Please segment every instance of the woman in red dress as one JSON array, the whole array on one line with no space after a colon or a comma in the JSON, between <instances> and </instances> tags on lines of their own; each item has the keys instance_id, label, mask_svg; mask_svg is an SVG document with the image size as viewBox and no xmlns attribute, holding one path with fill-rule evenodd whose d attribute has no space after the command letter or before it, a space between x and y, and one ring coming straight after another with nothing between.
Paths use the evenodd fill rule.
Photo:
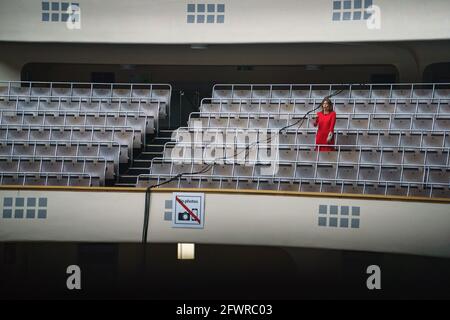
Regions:
<instances>
[{"instance_id":1,"label":"woman in red dress","mask_svg":"<svg viewBox=\"0 0 450 320\"><path fill-rule=\"evenodd\" d=\"M336 120L336 114L333 110L333 104L329 98L325 98L322 102L322 111L317 113L317 117L315 119L314 126L318 126L316 137L316 146L315 150L324 151L335 151L334 147L330 145L335 145L334 132L334 128Z\"/></svg>"}]
</instances>

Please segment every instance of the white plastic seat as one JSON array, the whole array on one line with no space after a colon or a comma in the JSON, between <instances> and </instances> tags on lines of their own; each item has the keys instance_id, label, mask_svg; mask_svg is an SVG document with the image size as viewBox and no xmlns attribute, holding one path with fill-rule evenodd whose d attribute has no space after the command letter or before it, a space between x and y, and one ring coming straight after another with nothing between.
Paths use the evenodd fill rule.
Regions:
<instances>
[{"instance_id":1,"label":"white plastic seat","mask_svg":"<svg viewBox=\"0 0 450 320\"><path fill-rule=\"evenodd\" d=\"M170 101L170 90L168 89L157 89L153 88L151 92L151 98L154 100L163 101L167 103Z\"/></svg>"},{"instance_id":2,"label":"white plastic seat","mask_svg":"<svg viewBox=\"0 0 450 320\"><path fill-rule=\"evenodd\" d=\"M356 183L349 184L351 183L345 183L343 189L343 193L352 194L364 194L364 188L362 185L354 184Z\"/></svg>"},{"instance_id":3,"label":"white plastic seat","mask_svg":"<svg viewBox=\"0 0 450 320\"><path fill-rule=\"evenodd\" d=\"M276 89L278 90L272 90L272 102L277 102L285 103L289 102L290 95L290 91L288 90L282 90Z\"/></svg>"},{"instance_id":4,"label":"white plastic seat","mask_svg":"<svg viewBox=\"0 0 450 320\"><path fill-rule=\"evenodd\" d=\"M383 150L381 160L383 164L387 164L391 165L395 164L396 165L400 165L402 162L402 152L393 151L389 151Z\"/></svg>"},{"instance_id":5,"label":"white plastic seat","mask_svg":"<svg viewBox=\"0 0 450 320\"><path fill-rule=\"evenodd\" d=\"M283 133L278 136L279 140L279 144L280 146L285 145L292 145L296 144L295 137L296 139L295 134L287 134Z\"/></svg>"},{"instance_id":6,"label":"white plastic seat","mask_svg":"<svg viewBox=\"0 0 450 320\"><path fill-rule=\"evenodd\" d=\"M417 151L413 151L409 152L405 151L404 155L404 159L403 161L405 165L424 165L425 163L425 152Z\"/></svg>"},{"instance_id":7,"label":"white plastic seat","mask_svg":"<svg viewBox=\"0 0 450 320\"><path fill-rule=\"evenodd\" d=\"M110 88L109 89L101 88L93 88L92 97L95 98L99 98L106 97L104 98L112 97L112 92Z\"/></svg>"},{"instance_id":8,"label":"white plastic seat","mask_svg":"<svg viewBox=\"0 0 450 320\"><path fill-rule=\"evenodd\" d=\"M4 143L0 143L0 156L4 156L11 155L13 150L13 146L9 144Z\"/></svg>"},{"instance_id":9,"label":"white plastic seat","mask_svg":"<svg viewBox=\"0 0 450 320\"><path fill-rule=\"evenodd\" d=\"M268 101L266 100L270 98L270 90L253 89L251 93L251 98L254 99L263 99L260 101Z\"/></svg>"},{"instance_id":10,"label":"white plastic seat","mask_svg":"<svg viewBox=\"0 0 450 320\"><path fill-rule=\"evenodd\" d=\"M384 147L398 147L399 145L402 146L399 142L401 136L402 135L394 133L389 133L385 132L382 134L380 134L379 139L379 146Z\"/></svg>"},{"instance_id":11,"label":"white plastic seat","mask_svg":"<svg viewBox=\"0 0 450 320\"><path fill-rule=\"evenodd\" d=\"M420 147L421 137L420 135L415 135L408 134L404 135L401 135L399 145L405 147Z\"/></svg>"},{"instance_id":12,"label":"white plastic seat","mask_svg":"<svg viewBox=\"0 0 450 320\"><path fill-rule=\"evenodd\" d=\"M307 100L310 96L310 91L308 90L292 90L292 99L297 103L307 101Z\"/></svg>"},{"instance_id":13,"label":"white plastic seat","mask_svg":"<svg viewBox=\"0 0 450 320\"><path fill-rule=\"evenodd\" d=\"M231 90L215 90L217 89L213 90L213 98L226 99L228 99L232 97L232 93Z\"/></svg>"},{"instance_id":14,"label":"white plastic seat","mask_svg":"<svg viewBox=\"0 0 450 320\"><path fill-rule=\"evenodd\" d=\"M404 196L408 195L407 194L407 187L404 187L400 185L389 185L387 188L387 195Z\"/></svg>"},{"instance_id":15,"label":"white plastic seat","mask_svg":"<svg viewBox=\"0 0 450 320\"><path fill-rule=\"evenodd\" d=\"M352 129L365 129L369 128L369 119L365 118L353 118L349 119L349 128Z\"/></svg>"},{"instance_id":16,"label":"white plastic seat","mask_svg":"<svg viewBox=\"0 0 450 320\"><path fill-rule=\"evenodd\" d=\"M298 164L296 167L295 173L295 177L298 178L314 178L315 171L313 165L302 164Z\"/></svg>"},{"instance_id":17,"label":"white plastic seat","mask_svg":"<svg viewBox=\"0 0 450 320\"><path fill-rule=\"evenodd\" d=\"M48 172L59 173L63 172L63 163L62 161L50 160L42 160L41 167L41 172Z\"/></svg>"},{"instance_id":18,"label":"white plastic seat","mask_svg":"<svg viewBox=\"0 0 450 320\"><path fill-rule=\"evenodd\" d=\"M339 164L357 164L359 160L359 150L341 150L339 154Z\"/></svg>"},{"instance_id":19,"label":"white plastic seat","mask_svg":"<svg viewBox=\"0 0 450 320\"><path fill-rule=\"evenodd\" d=\"M370 129L379 130L386 130L390 129L390 118L388 117L373 117L370 121Z\"/></svg>"},{"instance_id":20,"label":"white plastic seat","mask_svg":"<svg viewBox=\"0 0 450 320\"><path fill-rule=\"evenodd\" d=\"M315 135L313 134L302 133L301 135L300 132L297 136L297 144L302 145L311 145L315 143ZM295 137L293 134L292 135Z\"/></svg>"},{"instance_id":21,"label":"white plastic seat","mask_svg":"<svg viewBox=\"0 0 450 320\"><path fill-rule=\"evenodd\" d=\"M395 110L395 104L391 103L390 104L388 100L379 100L381 101L376 101L374 104L374 112L376 113L389 114L393 114Z\"/></svg>"},{"instance_id":22,"label":"white plastic seat","mask_svg":"<svg viewBox=\"0 0 450 320\"><path fill-rule=\"evenodd\" d=\"M278 169L275 174L277 177L282 178L293 178L295 175L295 166L291 165L280 165L278 168Z\"/></svg>"},{"instance_id":23,"label":"white plastic seat","mask_svg":"<svg viewBox=\"0 0 450 320\"><path fill-rule=\"evenodd\" d=\"M66 87L57 87L53 86L51 90L51 95L54 96L70 96L71 94L71 89Z\"/></svg>"},{"instance_id":24,"label":"white plastic seat","mask_svg":"<svg viewBox=\"0 0 450 320\"><path fill-rule=\"evenodd\" d=\"M408 117L402 118L393 117L391 120L391 125L390 129L397 130L408 130L412 127L411 126L412 119Z\"/></svg>"},{"instance_id":25,"label":"white plastic seat","mask_svg":"<svg viewBox=\"0 0 450 320\"><path fill-rule=\"evenodd\" d=\"M334 109L337 114L347 113L350 114L354 112L354 105L349 103L335 103L334 105Z\"/></svg>"},{"instance_id":26,"label":"white plastic seat","mask_svg":"<svg viewBox=\"0 0 450 320\"><path fill-rule=\"evenodd\" d=\"M435 99L449 99L450 101L450 89L435 89L434 96Z\"/></svg>"},{"instance_id":27,"label":"white plastic seat","mask_svg":"<svg viewBox=\"0 0 450 320\"><path fill-rule=\"evenodd\" d=\"M379 167L371 166L360 166L359 171L359 178L357 179L362 180L376 181L378 180L379 172Z\"/></svg>"},{"instance_id":28,"label":"white plastic seat","mask_svg":"<svg viewBox=\"0 0 450 320\"><path fill-rule=\"evenodd\" d=\"M429 101L432 97L432 93L433 93L432 89L413 89L412 95L413 101Z\"/></svg>"},{"instance_id":29,"label":"white plastic seat","mask_svg":"<svg viewBox=\"0 0 450 320\"><path fill-rule=\"evenodd\" d=\"M394 167L384 167L382 168L381 169L381 178L379 178L383 181L400 181L401 173L401 169Z\"/></svg>"},{"instance_id":30,"label":"white plastic seat","mask_svg":"<svg viewBox=\"0 0 450 320\"><path fill-rule=\"evenodd\" d=\"M151 93L150 89L143 89L133 88L132 93L132 97L135 98L147 98L147 99L151 97Z\"/></svg>"},{"instance_id":31,"label":"white plastic seat","mask_svg":"<svg viewBox=\"0 0 450 320\"><path fill-rule=\"evenodd\" d=\"M428 183L434 183L449 184L450 182L450 170L448 169L438 169L430 168L428 172Z\"/></svg>"},{"instance_id":32,"label":"white plastic seat","mask_svg":"<svg viewBox=\"0 0 450 320\"><path fill-rule=\"evenodd\" d=\"M130 97L130 89L123 89L113 88L113 92L112 93L113 97L124 97L126 98Z\"/></svg>"},{"instance_id":33,"label":"white plastic seat","mask_svg":"<svg viewBox=\"0 0 450 320\"><path fill-rule=\"evenodd\" d=\"M94 176L100 177L100 181L102 185L104 181L106 179L113 179L114 177L114 167L112 163L107 163L107 162L103 160L99 161L93 160L95 161L86 161L84 170L81 172L90 174Z\"/></svg>"},{"instance_id":34,"label":"white plastic seat","mask_svg":"<svg viewBox=\"0 0 450 320\"><path fill-rule=\"evenodd\" d=\"M294 192L299 191L300 187L299 183L297 182L292 181L284 182L282 181L280 184L279 190L282 191L289 191Z\"/></svg>"},{"instance_id":35,"label":"white plastic seat","mask_svg":"<svg viewBox=\"0 0 450 320\"><path fill-rule=\"evenodd\" d=\"M249 90L236 90L236 88L233 92L233 99L237 99L237 101L240 101L242 99L250 99L251 97L251 91Z\"/></svg>"},{"instance_id":36,"label":"white plastic seat","mask_svg":"<svg viewBox=\"0 0 450 320\"><path fill-rule=\"evenodd\" d=\"M320 192L320 185L313 182L302 182L300 187L300 191L303 192Z\"/></svg>"},{"instance_id":37,"label":"white plastic seat","mask_svg":"<svg viewBox=\"0 0 450 320\"><path fill-rule=\"evenodd\" d=\"M330 151L323 152L323 151L318 153L319 155L318 162L321 163L336 163L338 159L338 152Z\"/></svg>"},{"instance_id":38,"label":"white plastic seat","mask_svg":"<svg viewBox=\"0 0 450 320\"><path fill-rule=\"evenodd\" d=\"M435 121L435 125L434 130L443 130L447 131L450 130L450 119L442 118L437 118Z\"/></svg>"},{"instance_id":39,"label":"white plastic seat","mask_svg":"<svg viewBox=\"0 0 450 320\"><path fill-rule=\"evenodd\" d=\"M448 166L447 160L448 158L448 154L447 152L437 151L428 151L426 154L426 165L444 166Z\"/></svg>"},{"instance_id":40,"label":"white plastic seat","mask_svg":"<svg viewBox=\"0 0 450 320\"><path fill-rule=\"evenodd\" d=\"M327 165L321 164L319 163L317 167L316 177L318 178L325 179L334 179L336 178L337 170L337 166L335 165Z\"/></svg>"},{"instance_id":41,"label":"white plastic seat","mask_svg":"<svg viewBox=\"0 0 450 320\"><path fill-rule=\"evenodd\" d=\"M338 169L337 174L338 179L355 180L357 180L357 167L355 166L345 166L339 165Z\"/></svg>"},{"instance_id":42,"label":"white plastic seat","mask_svg":"<svg viewBox=\"0 0 450 320\"><path fill-rule=\"evenodd\" d=\"M316 151L304 150L299 150L297 154L297 161L300 162L315 162L317 157L317 153Z\"/></svg>"},{"instance_id":43,"label":"white plastic seat","mask_svg":"<svg viewBox=\"0 0 450 320\"><path fill-rule=\"evenodd\" d=\"M360 157L360 161L362 164L366 164L375 165L380 163L381 157L381 152L379 152L375 150L362 150L361 153Z\"/></svg>"},{"instance_id":44,"label":"white plastic seat","mask_svg":"<svg viewBox=\"0 0 450 320\"><path fill-rule=\"evenodd\" d=\"M279 150L279 157L280 161L296 161L297 155L297 150Z\"/></svg>"},{"instance_id":45,"label":"white plastic seat","mask_svg":"<svg viewBox=\"0 0 450 320\"><path fill-rule=\"evenodd\" d=\"M10 95L17 95L21 96L22 95L29 96L31 92L30 91L30 87L23 87L17 86L12 84L10 88Z\"/></svg>"},{"instance_id":46,"label":"white plastic seat","mask_svg":"<svg viewBox=\"0 0 450 320\"><path fill-rule=\"evenodd\" d=\"M159 161L153 160L152 163L150 170L150 173L153 174L170 174L171 166L171 164L166 162Z\"/></svg>"},{"instance_id":47,"label":"white plastic seat","mask_svg":"<svg viewBox=\"0 0 450 320\"><path fill-rule=\"evenodd\" d=\"M320 100L327 96L331 93L329 89L324 90L318 89L314 89L312 90L311 91L311 98L316 99L319 101Z\"/></svg>"},{"instance_id":48,"label":"white plastic seat","mask_svg":"<svg viewBox=\"0 0 450 320\"><path fill-rule=\"evenodd\" d=\"M413 120L412 127L413 129L422 130L432 130L433 123L433 119L431 118L416 118L414 119Z\"/></svg>"},{"instance_id":49,"label":"white plastic seat","mask_svg":"<svg viewBox=\"0 0 450 320\"><path fill-rule=\"evenodd\" d=\"M349 122L348 118L340 117L336 119L335 128L337 130L345 130L349 128Z\"/></svg>"},{"instance_id":50,"label":"white plastic seat","mask_svg":"<svg viewBox=\"0 0 450 320\"><path fill-rule=\"evenodd\" d=\"M279 120L275 119L260 119L262 118L254 119L251 118L249 119L248 120L249 125L248 123L249 128L261 129L266 128L269 126L270 127L271 120L272 121L276 122L275 123ZM239 123L240 126L244 125L244 121L240 120ZM230 124L233 126L235 122L236 121L232 120L231 119ZM247 120L248 119L244 120L247 121Z\"/></svg>"},{"instance_id":51,"label":"white plastic seat","mask_svg":"<svg viewBox=\"0 0 450 320\"><path fill-rule=\"evenodd\" d=\"M427 188L423 188L422 186L418 185L419 186L411 185L409 191L409 196L420 197L428 197L430 196L430 192L431 190Z\"/></svg>"},{"instance_id":52,"label":"white plastic seat","mask_svg":"<svg viewBox=\"0 0 450 320\"><path fill-rule=\"evenodd\" d=\"M339 145L356 145L356 137L358 137L354 134L349 134L345 133L339 134L339 133L334 136L336 136L336 140L335 143Z\"/></svg>"},{"instance_id":53,"label":"white plastic seat","mask_svg":"<svg viewBox=\"0 0 450 320\"><path fill-rule=\"evenodd\" d=\"M444 136L443 135L427 134L423 136L423 147L435 147L440 148L442 147L444 142L443 140Z\"/></svg>"},{"instance_id":54,"label":"white plastic seat","mask_svg":"<svg viewBox=\"0 0 450 320\"><path fill-rule=\"evenodd\" d=\"M233 174L233 165L219 164L214 165L214 166L212 174L215 176L232 176Z\"/></svg>"},{"instance_id":55,"label":"white plastic seat","mask_svg":"<svg viewBox=\"0 0 450 320\"><path fill-rule=\"evenodd\" d=\"M423 168L418 168L408 167L403 169L403 175L402 182L415 183L422 183L424 178L424 172Z\"/></svg>"},{"instance_id":56,"label":"white plastic seat","mask_svg":"<svg viewBox=\"0 0 450 320\"><path fill-rule=\"evenodd\" d=\"M92 104L94 110L100 109L100 111L106 111L104 112L113 111L118 111L124 109L126 110L128 108L125 106L129 105L127 103L107 102L101 102L100 105L100 107L98 103ZM136 104L130 104L134 106Z\"/></svg>"},{"instance_id":57,"label":"white plastic seat","mask_svg":"<svg viewBox=\"0 0 450 320\"><path fill-rule=\"evenodd\" d=\"M412 92L411 93L411 89L394 89L393 91L392 89L392 93L391 97L396 99L397 103L404 103L410 100Z\"/></svg>"},{"instance_id":58,"label":"white plastic seat","mask_svg":"<svg viewBox=\"0 0 450 320\"><path fill-rule=\"evenodd\" d=\"M254 166L246 165L242 165L236 164L234 167L234 169L233 176L246 177L253 177L255 168Z\"/></svg>"},{"instance_id":59,"label":"white plastic seat","mask_svg":"<svg viewBox=\"0 0 450 320\"><path fill-rule=\"evenodd\" d=\"M390 90L386 89L379 89L373 88L371 94L371 98L374 99L384 99L389 98L390 92Z\"/></svg>"},{"instance_id":60,"label":"white plastic seat","mask_svg":"<svg viewBox=\"0 0 450 320\"><path fill-rule=\"evenodd\" d=\"M76 157L77 155L77 148L76 146L66 145L58 145L57 151L56 154L58 156L71 156Z\"/></svg>"},{"instance_id":61,"label":"white plastic seat","mask_svg":"<svg viewBox=\"0 0 450 320\"><path fill-rule=\"evenodd\" d=\"M21 157L20 161L18 160L14 160L19 162L19 171L22 172L39 172L40 170L40 165L41 161L36 159L37 160L33 160L33 158L29 158L23 159Z\"/></svg>"},{"instance_id":62,"label":"white plastic seat","mask_svg":"<svg viewBox=\"0 0 450 320\"><path fill-rule=\"evenodd\" d=\"M18 172L19 170L19 163L16 161L4 159L5 158L0 158L0 172Z\"/></svg>"},{"instance_id":63,"label":"white plastic seat","mask_svg":"<svg viewBox=\"0 0 450 320\"><path fill-rule=\"evenodd\" d=\"M340 183L336 184L332 183L324 183L323 185L322 183L322 188L321 192L332 193L341 193L342 188L342 184Z\"/></svg>"},{"instance_id":64,"label":"white plastic seat","mask_svg":"<svg viewBox=\"0 0 450 320\"><path fill-rule=\"evenodd\" d=\"M245 128L249 127L249 118L241 118L237 119L230 119L229 122L228 127L226 123L222 125L218 125L218 127L222 127L237 128ZM215 120L214 122L218 119L213 119ZM222 119L226 121L226 120L228 119Z\"/></svg>"},{"instance_id":65,"label":"white plastic seat","mask_svg":"<svg viewBox=\"0 0 450 320\"><path fill-rule=\"evenodd\" d=\"M367 100L370 96L370 92L369 90L359 89L352 89L350 95L350 96L353 100L354 98L356 102L366 102Z\"/></svg>"},{"instance_id":66,"label":"white plastic seat","mask_svg":"<svg viewBox=\"0 0 450 320\"><path fill-rule=\"evenodd\" d=\"M13 155L18 156L32 156L34 152L34 145L24 144L16 144L15 146L14 144Z\"/></svg>"},{"instance_id":67,"label":"white plastic seat","mask_svg":"<svg viewBox=\"0 0 450 320\"><path fill-rule=\"evenodd\" d=\"M374 113L375 109L375 105L372 103L368 103L367 101L364 103L359 103L351 104L352 108L352 113L354 108L354 113L359 114L363 113L366 114L370 114Z\"/></svg>"},{"instance_id":68,"label":"white plastic seat","mask_svg":"<svg viewBox=\"0 0 450 320\"><path fill-rule=\"evenodd\" d=\"M50 87L32 87L31 90L31 95L34 96L49 96L50 94Z\"/></svg>"},{"instance_id":69,"label":"white plastic seat","mask_svg":"<svg viewBox=\"0 0 450 320\"><path fill-rule=\"evenodd\" d=\"M36 148L36 156L42 156L40 157L51 156L56 156L56 153L57 149L56 145L52 145L48 144L49 145L37 145Z\"/></svg>"},{"instance_id":70,"label":"white plastic seat","mask_svg":"<svg viewBox=\"0 0 450 320\"><path fill-rule=\"evenodd\" d=\"M292 112L296 114L305 114L314 108L313 107L313 106L308 103L298 102L296 100L296 102L294 106L294 110Z\"/></svg>"}]
</instances>

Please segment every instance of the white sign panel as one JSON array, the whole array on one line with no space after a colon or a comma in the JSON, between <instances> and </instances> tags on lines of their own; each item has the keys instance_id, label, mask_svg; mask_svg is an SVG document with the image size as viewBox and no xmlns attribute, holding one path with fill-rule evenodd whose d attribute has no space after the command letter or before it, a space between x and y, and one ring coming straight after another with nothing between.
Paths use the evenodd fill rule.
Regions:
<instances>
[{"instance_id":1,"label":"white sign panel","mask_svg":"<svg viewBox=\"0 0 450 320\"><path fill-rule=\"evenodd\" d=\"M204 228L204 193L173 193L172 205L173 205L172 215L173 227L186 228Z\"/></svg>"}]
</instances>

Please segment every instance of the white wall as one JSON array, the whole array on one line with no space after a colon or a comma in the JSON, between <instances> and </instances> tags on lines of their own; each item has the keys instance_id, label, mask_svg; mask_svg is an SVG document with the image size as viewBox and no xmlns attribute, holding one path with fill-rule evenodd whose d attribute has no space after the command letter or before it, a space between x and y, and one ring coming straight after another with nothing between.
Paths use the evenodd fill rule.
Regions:
<instances>
[{"instance_id":1,"label":"white wall","mask_svg":"<svg viewBox=\"0 0 450 320\"><path fill-rule=\"evenodd\" d=\"M214 244L230 244L261 245L324 248L412 254L429 256L450 257L450 217L448 200L439 202L395 199L381 197L377 199L319 195L315 196L298 193L284 194L257 192L244 194L237 192L223 193L205 192L205 210L204 229L193 229L173 228L171 221L164 220L164 214L167 210L165 200L172 200L172 192L162 189L151 194L150 219L148 234L149 242L166 243L188 242ZM4 188L0 192L0 207L3 211L4 197L48 197L47 219L5 219L0 211L0 241L66 241L109 242L141 242L144 216L144 193L137 189L133 192L105 192L99 191L83 192L55 190L9 190ZM360 228L325 227L318 225L319 205L360 206Z\"/></svg>"},{"instance_id":2,"label":"white wall","mask_svg":"<svg viewBox=\"0 0 450 320\"><path fill-rule=\"evenodd\" d=\"M208 43L292 43L319 42L381 41L450 39L450 25L449 20L450 2L446 0L374 0L373 3L381 9L381 28L373 30L368 29L365 21L343 21L337 22L332 20L333 0L285 0L281 1L265 0L222 0L214 1L180 0L173 1L161 0L77 0L81 8L81 30L69 30L63 22L41 22L41 1L19 0L1 0L0 5L0 41L71 42L112 43L151 43L155 44ZM187 23L187 3L225 3L225 23L203 24Z\"/></svg>"}]
</instances>

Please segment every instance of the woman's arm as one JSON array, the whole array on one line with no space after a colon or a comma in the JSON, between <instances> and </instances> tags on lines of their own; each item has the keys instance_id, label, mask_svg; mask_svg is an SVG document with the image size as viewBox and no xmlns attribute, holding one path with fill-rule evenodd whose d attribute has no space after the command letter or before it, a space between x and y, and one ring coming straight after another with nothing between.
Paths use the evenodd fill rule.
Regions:
<instances>
[{"instance_id":1,"label":"woman's arm","mask_svg":"<svg viewBox=\"0 0 450 320\"><path fill-rule=\"evenodd\" d=\"M330 126L329 127L329 132L334 133L334 129L336 121L336 114L337 113L333 112L331 114Z\"/></svg>"},{"instance_id":2,"label":"woman's arm","mask_svg":"<svg viewBox=\"0 0 450 320\"><path fill-rule=\"evenodd\" d=\"M336 120L336 113L334 112L332 113L331 114L330 125L329 127L327 139L327 142L330 143L333 138L334 132L334 128Z\"/></svg>"},{"instance_id":3,"label":"woman's arm","mask_svg":"<svg viewBox=\"0 0 450 320\"><path fill-rule=\"evenodd\" d=\"M315 116L313 116L314 123L313 124L315 128L318 124L318 122L319 114L317 113Z\"/></svg>"}]
</instances>

